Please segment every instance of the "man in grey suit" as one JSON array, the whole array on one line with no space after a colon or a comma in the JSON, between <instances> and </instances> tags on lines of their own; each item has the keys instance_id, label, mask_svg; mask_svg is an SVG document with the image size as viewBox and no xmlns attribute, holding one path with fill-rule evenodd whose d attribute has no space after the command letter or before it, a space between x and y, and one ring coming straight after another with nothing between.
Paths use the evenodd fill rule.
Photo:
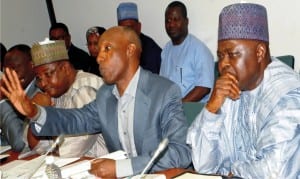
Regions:
<instances>
[{"instance_id":1,"label":"man in grey suit","mask_svg":"<svg viewBox=\"0 0 300 179\"><path fill-rule=\"evenodd\" d=\"M119 27L113 27L103 33L99 41L99 47L100 51L98 55L97 60L101 74L105 83L98 91L96 99L92 102L79 109L56 109L49 107L44 108L36 105L29 101L20 87L18 87L17 79L14 79L15 73L8 69L4 77L7 89L0 87L1 91L6 95L20 112L33 120L32 126L33 132L37 135L52 135L82 133L91 133L102 132L109 151L124 150L128 153L129 159L122 160L100 159L95 160L92 164L91 173L104 178L111 178L128 176L140 173L147 164L161 140L167 137L169 141L168 147L154 164L149 172L153 172L170 168L185 168L189 166L191 162L190 149L185 142L188 125L183 113L180 89L176 84L164 78L146 71L139 66L139 61L142 48L138 35L130 28L117 26Z\"/></svg>"},{"instance_id":2,"label":"man in grey suit","mask_svg":"<svg viewBox=\"0 0 300 179\"><path fill-rule=\"evenodd\" d=\"M14 109L14 108L8 100L4 99L0 101L0 124L1 132L1 145L11 145L12 149L13 150L18 152L22 151L25 146L23 139L24 125L25 116L24 116ZM27 95L31 98L38 90L38 89L35 85L33 66L30 53L30 47L24 44L20 44L10 48L5 56L3 63L4 68L9 68L13 69L17 72L19 80L21 81L21 85L23 89L25 89Z\"/></svg>"}]
</instances>

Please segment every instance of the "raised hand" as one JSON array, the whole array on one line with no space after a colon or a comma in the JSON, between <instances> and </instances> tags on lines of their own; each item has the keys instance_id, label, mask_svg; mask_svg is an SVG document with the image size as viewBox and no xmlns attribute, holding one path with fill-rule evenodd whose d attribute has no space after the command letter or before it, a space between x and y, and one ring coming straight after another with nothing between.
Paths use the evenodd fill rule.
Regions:
<instances>
[{"instance_id":1,"label":"raised hand","mask_svg":"<svg viewBox=\"0 0 300 179\"><path fill-rule=\"evenodd\" d=\"M223 75L218 79L217 80L210 98L206 106L207 110L213 113L215 113L220 109L224 102L227 97L233 100L239 99L240 95L240 90L238 86L238 81L235 76L229 73L227 73Z\"/></svg>"},{"instance_id":2,"label":"raised hand","mask_svg":"<svg viewBox=\"0 0 300 179\"><path fill-rule=\"evenodd\" d=\"M37 111L37 107L34 105L26 94L21 85L17 75L15 71L8 68L5 68L5 73L2 78L5 85L1 85L0 90L11 102L18 111L25 116L30 117L32 117L36 115Z\"/></svg>"}]
</instances>

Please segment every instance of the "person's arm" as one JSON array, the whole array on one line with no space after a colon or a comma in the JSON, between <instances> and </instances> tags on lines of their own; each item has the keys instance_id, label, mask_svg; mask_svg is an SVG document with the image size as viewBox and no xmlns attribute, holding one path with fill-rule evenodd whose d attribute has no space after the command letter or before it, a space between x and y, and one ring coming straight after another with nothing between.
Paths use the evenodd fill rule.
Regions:
<instances>
[{"instance_id":1,"label":"person's arm","mask_svg":"<svg viewBox=\"0 0 300 179\"><path fill-rule=\"evenodd\" d=\"M43 106L51 106L53 105L53 101L52 101L50 96L48 94L40 92L38 92L32 97L31 101L36 104ZM30 149L34 149L38 144L40 142L40 138L37 136L33 135L32 130L31 132L31 128L29 125L27 132L27 138L28 144Z\"/></svg>"},{"instance_id":2,"label":"person's arm","mask_svg":"<svg viewBox=\"0 0 300 179\"><path fill-rule=\"evenodd\" d=\"M226 147L228 144L228 137L220 131L224 130L223 124L225 116L220 109L227 98L234 100L239 99L240 91L238 87L238 82L234 76L228 73L222 76L217 80L212 93L208 102L205 107L197 117L190 127L188 133L187 138L187 142L192 148L192 157L195 170L202 173L216 173L219 169L220 165L224 162L225 154L221 152L227 151ZM228 168L224 168L224 173L229 173Z\"/></svg>"},{"instance_id":3,"label":"person's arm","mask_svg":"<svg viewBox=\"0 0 300 179\"><path fill-rule=\"evenodd\" d=\"M12 149L13 150L17 152L21 152L25 146L25 144L22 137L23 135L23 127L24 123L21 115L16 112L13 107L9 102L9 101L4 100L3 103L0 103L0 127L2 131L1 132L5 139L3 140L7 140L8 144L11 145Z\"/></svg>"},{"instance_id":4,"label":"person's arm","mask_svg":"<svg viewBox=\"0 0 300 179\"><path fill-rule=\"evenodd\" d=\"M182 97L182 102L197 102L199 101L210 92L210 88L198 86L194 87L183 99Z\"/></svg>"},{"instance_id":5,"label":"person's arm","mask_svg":"<svg viewBox=\"0 0 300 179\"><path fill-rule=\"evenodd\" d=\"M204 108L189 128L187 136L187 142L192 148L192 158L194 167L196 171L202 173L215 174L218 170L223 161L223 155L221 151L226 149L227 144L224 144L224 141L226 141L226 137L221 134L223 127L224 114L215 114L210 112L205 108Z\"/></svg>"},{"instance_id":6,"label":"person's arm","mask_svg":"<svg viewBox=\"0 0 300 179\"><path fill-rule=\"evenodd\" d=\"M83 109L59 109L51 107L41 107L33 103L25 93L20 84L20 82L15 71L6 68L6 73L3 78L6 88L1 85L0 89L8 98L14 106L20 113L34 121L34 123L30 126L35 125L32 128L34 135L51 136L57 136L61 134L93 133L100 132L99 129L101 129L98 118L95 114L97 114L97 106L95 103L86 105ZM44 125L48 126L43 128Z\"/></svg>"}]
</instances>

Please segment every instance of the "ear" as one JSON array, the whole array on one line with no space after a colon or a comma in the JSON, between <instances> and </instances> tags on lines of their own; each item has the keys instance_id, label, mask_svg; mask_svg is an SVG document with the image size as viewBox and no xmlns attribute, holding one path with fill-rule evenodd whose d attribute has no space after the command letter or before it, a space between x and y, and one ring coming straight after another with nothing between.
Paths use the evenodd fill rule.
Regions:
<instances>
[{"instance_id":1,"label":"ear","mask_svg":"<svg viewBox=\"0 0 300 179\"><path fill-rule=\"evenodd\" d=\"M128 57L132 57L136 52L136 45L132 43L130 43L127 48L127 55Z\"/></svg>"},{"instance_id":2,"label":"ear","mask_svg":"<svg viewBox=\"0 0 300 179\"><path fill-rule=\"evenodd\" d=\"M267 47L265 43L260 42L257 46L257 58L259 63L265 58L267 51Z\"/></svg>"},{"instance_id":3,"label":"ear","mask_svg":"<svg viewBox=\"0 0 300 179\"><path fill-rule=\"evenodd\" d=\"M34 68L34 64L33 61L30 61L31 68L33 69Z\"/></svg>"}]
</instances>

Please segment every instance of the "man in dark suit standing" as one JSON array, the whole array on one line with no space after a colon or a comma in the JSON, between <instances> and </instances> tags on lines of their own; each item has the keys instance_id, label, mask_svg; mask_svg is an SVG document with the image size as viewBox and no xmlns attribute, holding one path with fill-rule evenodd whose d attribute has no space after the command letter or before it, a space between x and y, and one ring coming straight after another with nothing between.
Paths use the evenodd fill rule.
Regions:
<instances>
[{"instance_id":1,"label":"man in dark suit standing","mask_svg":"<svg viewBox=\"0 0 300 179\"><path fill-rule=\"evenodd\" d=\"M153 39L146 35L142 33L141 32L141 23L139 22L138 15L137 5L135 3L129 2L122 2L124 3L120 3L117 9L117 13L118 25L121 26L125 26L133 28L139 36L142 44L142 51L140 61L140 66L147 70L148 70L154 73L158 74L160 70L161 60L161 49Z\"/></svg>"},{"instance_id":2,"label":"man in dark suit standing","mask_svg":"<svg viewBox=\"0 0 300 179\"><path fill-rule=\"evenodd\" d=\"M4 77L7 89L0 87L1 91L5 94L19 111L31 119L33 124L31 126L35 135L53 135L81 133L94 133L101 132L107 145L109 152L113 152L119 150L125 150L128 154L129 158L124 160L98 159L93 162L91 171L93 174L102 178L108 178L123 177L141 173L147 164L162 139L169 138L169 145L152 167L149 172L153 172L163 170L170 168L185 168L189 166L191 162L190 149L185 142L188 125L183 113L180 89L176 84L167 79L143 69L139 65L139 61L142 49L138 36L131 28L118 26L119 27L112 27L102 34L99 43L100 50L97 60L103 80L106 84L101 86L94 101L79 109L60 109L48 107L44 108L36 105L29 101L23 91L19 86L14 72L10 70L6 70Z\"/></svg>"},{"instance_id":3,"label":"man in dark suit standing","mask_svg":"<svg viewBox=\"0 0 300 179\"><path fill-rule=\"evenodd\" d=\"M56 23L52 25L49 30L49 36L50 40L64 40L65 42L66 47L68 51L69 60L74 67L76 69L80 69L86 72L90 72L91 67L93 63L92 62L89 56L86 52L72 44L71 39L71 35L70 35L68 27L63 23Z\"/></svg>"}]
</instances>

